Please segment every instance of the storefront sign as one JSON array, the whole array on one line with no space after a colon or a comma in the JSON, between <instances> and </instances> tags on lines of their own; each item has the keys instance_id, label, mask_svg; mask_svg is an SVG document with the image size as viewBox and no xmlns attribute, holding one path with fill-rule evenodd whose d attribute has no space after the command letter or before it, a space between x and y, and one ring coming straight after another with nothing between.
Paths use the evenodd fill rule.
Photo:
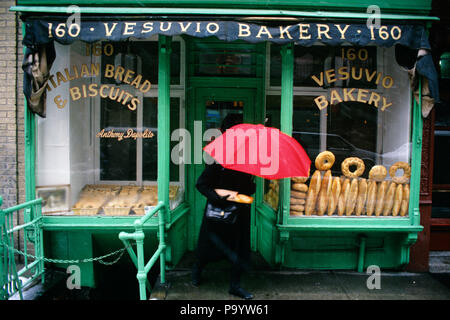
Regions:
<instances>
[{"instance_id":1,"label":"storefront sign","mask_svg":"<svg viewBox=\"0 0 450 320\"><path fill-rule=\"evenodd\" d=\"M319 76L313 75L311 77L318 85L322 87L325 85L329 86L337 81L350 79L358 81L364 80L368 83L378 86L380 83L384 89L389 89L394 85L394 81L392 77L381 72L374 71L364 68L359 68L353 67L349 69L347 66L336 69L331 69L321 72ZM388 99L375 91L359 88L342 88L337 89L331 89L329 92L329 98L324 95L317 96L314 100L318 108L321 110L325 108L329 105L337 104L342 102L355 101L375 106L383 111L392 105L392 103L388 101Z\"/></svg>"},{"instance_id":2,"label":"storefront sign","mask_svg":"<svg viewBox=\"0 0 450 320\"><path fill-rule=\"evenodd\" d=\"M209 37L214 36L221 40L227 41L242 40L250 42L257 42L268 41L278 43L286 43L293 42L300 45L311 46L316 42L320 42L331 45L338 45L344 42L362 46L372 43L383 46L391 46L398 43L411 47L428 47L424 26L412 25L383 25L376 29L372 27L368 28L366 24L324 23L300 23L292 25L272 26L231 21L82 21L78 24L74 23L67 26L65 22L54 20L30 20L25 23L27 29L24 41L25 45L48 42L54 40L64 44L69 44L77 40L89 42L95 42L101 40L122 41L131 37L142 39L158 34L170 36L181 35L187 35L195 37Z\"/></svg>"}]
</instances>

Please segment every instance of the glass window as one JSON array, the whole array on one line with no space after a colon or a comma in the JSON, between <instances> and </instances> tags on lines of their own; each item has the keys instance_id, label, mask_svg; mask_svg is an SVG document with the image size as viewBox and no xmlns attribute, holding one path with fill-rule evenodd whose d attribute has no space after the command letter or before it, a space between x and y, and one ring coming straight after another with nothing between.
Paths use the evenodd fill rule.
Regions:
<instances>
[{"instance_id":1,"label":"glass window","mask_svg":"<svg viewBox=\"0 0 450 320\"><path fill-rule=\"evenodd\" d=\"M36 183L38 192L45 190L46 213L61 215L94 215L117 216L142 215L146 206L157 205L157 158L158 152L157 131L157 89L153 85L158 83L158 41L127 41L89 44L78 42L65 46L55 43L56 59L50 71L51 79L47 93L46 106L47 118L37 117L37 140ZM181 88L181 46L179 41L174 41L171 59L171 90L170 113L171 131L184 127L184 88ZM171 162L170 167L170 208L174 209L184 198L184 167ZM48 205L53 193L60 198L65 195L58 208Z\"/></svg>"},{"instance_id":2,"label":"glass window","mask_svg":"<svg viewBox=\"0 0 450 320\"><path fill-rule=\"evenodd\" d=\"M379 217L408 216L410 157L410 86L407 72L396 63L394 49L390 48L340 46L342 47L317 46L307 47L294 46L294 68L293 129L292 136L302 145L312 161L309 179L293 178L291 189L291 216L319 215L332 216L364 216ZM281 83L281 63L280 46L270 45L270 85L275 97ZM271 117L271 106L273 99L268 97L267 102L267 117ZM328 159L323 158L323 151L333 154ZM321 157L317 168L315 162L320 153ZM333 164L327 164L330 158ZM389 174L390 168L393 176Z\"/></svg>"}]
</instances>

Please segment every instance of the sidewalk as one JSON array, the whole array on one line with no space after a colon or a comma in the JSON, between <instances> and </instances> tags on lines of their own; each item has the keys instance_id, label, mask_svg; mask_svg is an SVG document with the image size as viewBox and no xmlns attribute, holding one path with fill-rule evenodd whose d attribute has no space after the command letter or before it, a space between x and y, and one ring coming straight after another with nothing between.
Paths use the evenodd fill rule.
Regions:
<instances>
[{"instance_id":1,"label":"sidewalk","mask_svg":"<svg viewBox=\"0 0 450 320\"><path fill-rule=\"evenodd\" d=\"M242 286L255 295L255 300L450 300L450 288L429 273L381 272L380 281L380 289L368 289L367 284L369 274L353 272L333 271L253 271L242 278ZM153 293L152 297L168 300L217 300L240 299L228 294L228 281L229 273L223 269L218 271L207 269L202 276L202 284L198 287L193 287L190 282L190 271L175 271L167 273L167 281L170 287L165 294L158 290ZM446 274L448 279L450 274Z\"/></svg>"},{"instance_id":2,"label":"sidewalk","mask_svg":"<svg viewBox=\"0 0 450 320\"><path fill-rule=\"evenodd\" d=\"M381 271L380 278L380 289L369 289L367 285L368 280L372 273L349 271L296 270L292 269L277 270L271 269L257 253L252 255L254 270L242 276L242 287L254 294L256 300L450 300L450 252L430 255L430 273L415 273L395 271ZM169 300L241 300L228 294L229 266L226 262L219 262L208 265L202 275L202 281L199 287L192 286L190 267L193 263L193 255L186 255L175 270L167 272L166 277L169 288L156 288L150 298ZM374 284L372 277L368 282Z\"/></svg>"}]
</instances>

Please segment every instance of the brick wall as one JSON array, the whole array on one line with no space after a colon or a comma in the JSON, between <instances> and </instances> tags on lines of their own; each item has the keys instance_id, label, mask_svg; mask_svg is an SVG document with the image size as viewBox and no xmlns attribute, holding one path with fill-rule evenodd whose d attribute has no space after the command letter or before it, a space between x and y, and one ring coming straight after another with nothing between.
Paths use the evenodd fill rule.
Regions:
<instances>
[{"instance_id":1,"label":"brick wall","mask_svg":"<svg viewBox=\"0 0 450 320\"><path fill-rule=\"evenodd\" d=\"M17 72L18 66L18 43L17 22L16 13L9 12L9 7L15 5L15 1L1 1L0 4L0 103L0 194L3 198L3 203L2 208L8 207L19 203L19 191L18 187L19 179L19 154L23 155L23 143L19 143L19 138L18 131L20 126L17 102L18 102L18 92L17 88L18 84L18 76ZM22 121L22 131L23 129L23 119Z\"/></svg>"}]
</instances>

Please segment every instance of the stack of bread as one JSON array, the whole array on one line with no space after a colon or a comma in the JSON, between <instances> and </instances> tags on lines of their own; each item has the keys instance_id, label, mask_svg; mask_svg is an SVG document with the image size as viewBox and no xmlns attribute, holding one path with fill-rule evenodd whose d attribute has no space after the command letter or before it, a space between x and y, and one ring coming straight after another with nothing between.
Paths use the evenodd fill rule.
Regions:
<instances>
[{"instance_id":1,"label":"stack of bread","mask_svg":"<svg viewBox=\"0 0 450 320\"><path fill-rule=\"evenodd\" d=\"M134 186L123 186L118 194L105 204L104 203L103 208L105 215L115 215L113 216L122 215L128 215L132 207L136 202L139 196L140 187Z\"/></svg>"},{"instance_id":2,"label":"stack of bread","mask_svg":"<svg viewBox=\"0 0 450 320\"><path fill-rule=\"evenodd\" d=\"M330 170L335 161L334 155L327 150L318 155L315 161L316 170L311 177L308 187L305 183L307 178L302 177L292 178L290 215L322 215L326 214L330 216L336 214L340 216L364 215L371 216L407 216L409 199L409 180L411 172L410 166L405 162L396 162L389 168L390 181L385 180L388 171L383 165L377 165L371 168L368 179L360 178L365 169L364 162L359 158L351 157L344 160L341 165L343 175L339 177L333 177ZM403 169L403 176L396 176L398 169ZM357 167L352 172L351 167Z\"/></svg>"},{"instance_id":3,"label":"stack of bread","mask_svg":"<svg viewBox=\"0 0 450 320\"><path fill-rule=\"evenodd\" d=\"M269 184L269 190L264 195L264 201L271 206L274 210L278 210L279 192L279 184L278 180L271 180Z\"/></svg>"},{"instance_id":4,"label":"stack of bread","mask_svg":"<svg viewBox=\"0 0 450 320\"><path fill-rule=\"evenodd\" d=\"M290 215L298 216L304 214L305 208L306 197L308 189L308 187L306 184L308 177L292 177L291 180L291 186L290 209Z\"/></svg>"},{"instance_id":5,"label":"stack of bread","mask_svg":"<svg viewBox=\"0 0 450 320\"><path fill-rule=\"evenodd\" d=\"M155 206L157 203L158 199L157 190L157 186L145 186L141 191L137 200L134 204L132 208L132 209L136 215L144 215L145 213L145 207L148 206Z\"/></svg>"},{"instance_id":6,"label":"stack of bread","mask_svg":"<svg viewBox=\"0 0 450 320\"><path fill-rule=\"evenodd\" d=\"M97 214L104 203L108 201L111 197L115 196L120 189L120 186L114 185L87 185L81 190L80 195L78 200L72 209L75 215L93 215Z\"/></svg>"}]
</instances>

